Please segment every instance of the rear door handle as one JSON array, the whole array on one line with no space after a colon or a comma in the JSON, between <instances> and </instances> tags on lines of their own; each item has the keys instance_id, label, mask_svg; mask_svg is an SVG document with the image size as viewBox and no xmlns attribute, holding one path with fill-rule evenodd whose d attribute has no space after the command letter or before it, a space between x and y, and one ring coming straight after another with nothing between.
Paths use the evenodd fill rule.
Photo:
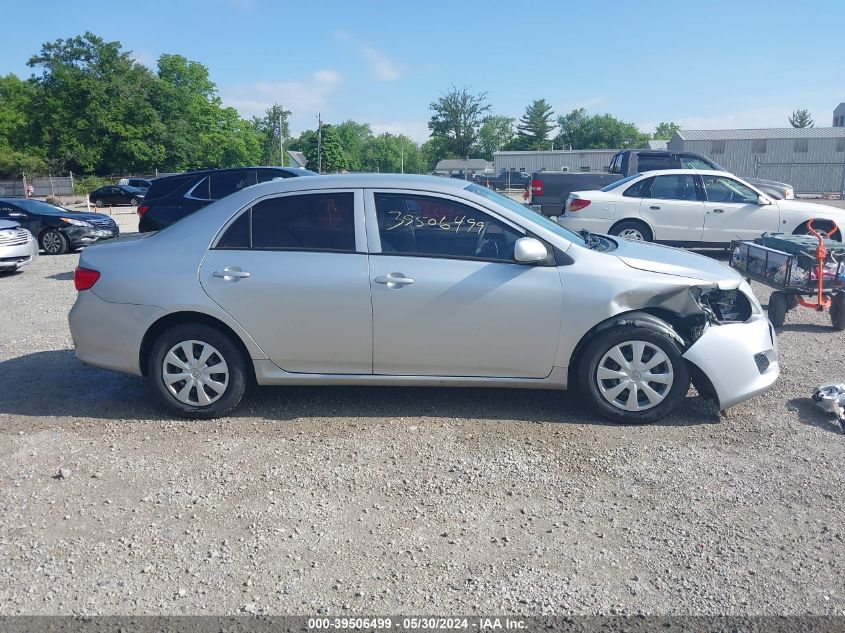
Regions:
<instances>
[{"instance_id":1,"label":"rear door handle","mask_svg":"<svg viewBox=\"0 0 845 633\"><path fill-rule=\"evenodd\" d=\"M406 277L401 273L389 273L391 274L377 276L374 280L376 283L386 285L390 288L398 288L407 285L413 284L415 280L412 278Z\"/></svg>"},{"instance_id":2,"label":"rear door handle","mask_svg":"<svg viewBox=\"0 0 845 633\"><path fill-rule=\"evenodd\" d=\"M649 207L651 210L660 210L661 207L656 205L653 205Z\"/></svg>"},{"instance_id":3,"label":"rear door handle","mask_svg":"<svg viewBox=\"0 0 845 633\"><path fill-rule=\"evenodd\" d=\"M221 278L227 281L236 281L236 280L250 277L250 273L242 270L237 267L225 267L224 269L213 271L212 276L216 278Z\"/></svg>"}]
</instances>

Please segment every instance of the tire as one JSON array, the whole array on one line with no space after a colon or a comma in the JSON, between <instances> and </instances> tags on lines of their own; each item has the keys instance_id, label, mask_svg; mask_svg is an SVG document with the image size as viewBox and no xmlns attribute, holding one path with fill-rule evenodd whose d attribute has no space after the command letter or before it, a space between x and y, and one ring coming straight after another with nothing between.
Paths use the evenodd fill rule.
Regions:
<instances>
[{"instance_id":1,"label":"tire","mask_svg":"<svg viewBox=\"0 0 845 633\"><path fill-rule=\"evenodd\" d=\"M140 199L136 198L133 197L130 201L130 205L134 207L138 206L140 202Z\"/></svg>"},{"instance_id":2,"label":"tire","mask_svg":"<svg viewBox=\"0 0 845 633\"><path fill-rule=\"evenodd\" d=\"M653 240L653 235L650 229L644 223L634 220L627 220L619 223L611 229L610 234L616 236L633 241L642 241L649 242Z\"/></svg>"},{"instance_id":3,"label":"tire","mask_svg":"<svg viewBox=\"0 0 845 633\"><path fill-rule=\"evenodd\" d=\"M105 205L105 201L101 199L97 198L94 202L95 207L99 208L103 208Z\"/></svg>"},{"instance_id":4,"label":"tire","mask_svg":"<svg viewBox=\"0 0 845 633\"><path fill-rule=\"evenodd\" d=\"M841 331L845 330L845 293L839 292L832 295L830 309L830 315L832 326L835 331Z\"/></svg>"},{"instance_id":5,"label":"tire","mask_svg":"<svg viewBox=\"0 0 845 633\"><path fill-rule=\"evenodd\" d=\"M832 228L832 223L828 220L814 220L814 228L818 231L826 232ZM796 228L793 234L798 235L812 235L809 230L807 223L805 223ZM842 242L842 238L840 230L834 230L830 236L830 239Z\"/></svg>"},{"instance_id":6,"label":"tire","mask_svg":"<svg viewBox=\"0 0 845 633\"><path fill-rule=\"evenodd\" d=\"M787 294L787 300L788 310L792 310L798 307L799 303L798 296L797 294Z\"/></svg>"},{"instance_id":7,"label":"tire","mask_svg":"<svg viewBox=\"0 0 845 633\"><path fill-rule=\"evenodd\" d=\"M161 334L153 345L148 361L148 375L159 398L168 409L181 416L189 418L208 419L223 416L238 405L245 391L248 373L247 360L240 347L228 336L216 328L204 324L186 323L175 326ZM202 358L203 352L209 353L202 366L197 366L195 362ZM203 374L203 367L221 368L216 372ZM169 383L165 378L165 363L170 376ZM198 384L192 381L204 377L206 382ZM185 379L173 377L178 374L185 375ZM190 370L196 372L191 377Z\"/></svg>"},{"instance_id":8,"label":"tire","mask_svg":"<svg viewBox=\"0 0 845 633\"><path fill-rule=\"evenodd\" d=\"M589 399L594 409L602 416L616 422L626 424L643 424L655 422L672 412L686 395L690 384L689 369L676 342L667 335L650 329L633 326L620 326L598 333L585 347L578 369L581 393ZM648 372L661 380L643 381L641 364L647 365L661 353L664 359L649 369L657 371ZM621 357L628 367L613 359ZM631 382L631 377L635 381L634 386L621 386ZM643 385L653 392L653 396L643 389ZM600 370L604 375L603 379L599 377ZM639 362L633 360L639 354Z\"/></svg>"},{"instance_id":9,"label":"tire","mask_svg":"<svg viewBox=\"0 0 845 633\"><path fill-rule=\"evenodd\" d=\"M69 251L70 247L67 237L62 233L55 229L50 229L41 234L39 241L41 249L47 254L52 255L60 255Z\"/></svg>"},{"instance_id":10,"label":"tire","mask_svg":"<svg viewBox=\"0 0 845 633\"><path fill-rule=\"evenodd\" d=\"M787 312L789 308L787 295L780 291L775 291L770 294L767 311L769 319L775 328L779 328L783 326Z\"/></svg>"}]
</instances>

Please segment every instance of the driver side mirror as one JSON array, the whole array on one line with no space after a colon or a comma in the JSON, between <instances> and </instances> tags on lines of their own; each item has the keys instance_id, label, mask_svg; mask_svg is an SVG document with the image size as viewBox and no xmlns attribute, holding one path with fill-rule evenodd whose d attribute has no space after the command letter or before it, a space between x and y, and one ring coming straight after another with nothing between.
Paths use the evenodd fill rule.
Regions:
<instances>
[{"instance_id":1,"label":"driver side mirror","mask_svg":"<svg viewBox=\"0 0 845 633\"><path fill-rule=\"evenodd\" d=\"M544 244L535 238L529 237L523 237L516 241L514 247L514 257L517 262L524 263L537 263L545 261L548 256L548 252Z\"/></svg>"},{"instance_id":2,"label":"driver side mirror","mask_svg":"<svg viewBox=\"0 0 845 633\"><path fill-rule=\"evenodd\" d=\"M759 194L757 201L758 206L764 206L772 204L771 200L769 200L766 196L760 195Z\"/></svg>"}]
</instances>

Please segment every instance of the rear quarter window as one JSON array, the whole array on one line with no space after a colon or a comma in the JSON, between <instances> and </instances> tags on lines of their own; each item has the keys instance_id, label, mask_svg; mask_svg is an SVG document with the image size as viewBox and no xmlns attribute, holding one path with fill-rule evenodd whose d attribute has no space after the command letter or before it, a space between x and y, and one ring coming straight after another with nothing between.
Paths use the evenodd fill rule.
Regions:
<instances>
[{"instance_id":1,"label":"rear quarter window","mask_svg":"<svg viewBox=\"0 0 845 633\"><path fill-rule=\"evenodd\" d=\"M179 177L171 177L153 180L149 190L146 195L147 200L159 198L166 196L185 186L196 177L189 174Z\"/></svg>"}]
</instances>

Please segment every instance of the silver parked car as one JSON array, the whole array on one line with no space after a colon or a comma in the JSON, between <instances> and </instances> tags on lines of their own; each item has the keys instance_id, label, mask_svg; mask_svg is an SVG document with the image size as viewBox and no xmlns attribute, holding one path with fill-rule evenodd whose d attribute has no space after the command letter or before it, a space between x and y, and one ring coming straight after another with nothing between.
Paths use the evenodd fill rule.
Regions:
<instances>
[{"instance_id":1,"label":"silver parked car","mask_svg":"<svg viewBox=\"0 0 845 633\"><path fill-rule=\"evenodd\" d=\"M37 258L39 250L38 244L30 232L15 221L0 219L0 272L14 271L21 267L31 263Z\"/></svg>"},{"instance_id":2,"label":"silver parked car","mask_svg":"<svg viewBox=\"0 0 845 633\"><path fill-rule=\"evenodd\" d=\"M572 232L483 186L454 179L374 174L276 180L243 189L156 233L123 236L85 249L74 279L79 293L69 319L78 359L97 366L149 378L164 404L181 415L207 418L224 414L238 405L248 380L263 385L414 385L564 388L576 385L602 415L621 422L651 422L669 414L686 395L691 381L723 409L768 390L779 374L775 334L749 287L736 272L711 259L666 247Z\"/></svg>"}]
</instances>

